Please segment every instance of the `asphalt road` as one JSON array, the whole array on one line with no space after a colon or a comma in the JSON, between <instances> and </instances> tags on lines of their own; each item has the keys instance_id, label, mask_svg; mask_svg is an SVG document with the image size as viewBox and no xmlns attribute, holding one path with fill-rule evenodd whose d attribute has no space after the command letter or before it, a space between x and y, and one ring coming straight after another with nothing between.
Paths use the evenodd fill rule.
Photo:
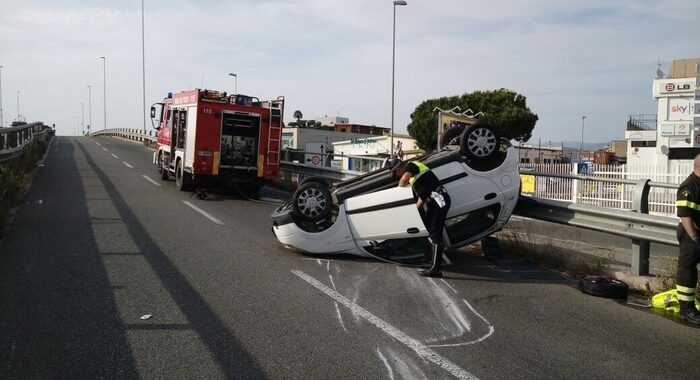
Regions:
<instances>
[{"instance_id":1,"label":"asphalt road","mask_svg":"<svg viewBox=\"0 0 700 380\"><path fill-rule=\"evenodd\" d=\"M569 279L517 260L502 260L498 265L474 255L452 251L444 280L417 277L415 269L349 257L308 257L282 248L270 232L272 204L245 200L231 194L210 193L207 201L196 200L191 194L177 191L173 182L159 181L151 162L152 152L138 144L113 138L56 137L43 166L38 167L24 205L19 208L7 238L0 245L0 378L248 378L384 378L389 379L438 378L700 378L700 331L634 307L580 293Z\"/></svg>"}]
</instances>

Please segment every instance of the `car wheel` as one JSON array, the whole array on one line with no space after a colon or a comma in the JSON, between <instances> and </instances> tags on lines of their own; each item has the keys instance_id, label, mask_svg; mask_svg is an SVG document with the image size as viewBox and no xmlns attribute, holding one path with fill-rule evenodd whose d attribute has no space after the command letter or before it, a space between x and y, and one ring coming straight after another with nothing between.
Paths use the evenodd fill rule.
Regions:
<instances>
[{"instance_id":1,"label":"car wheel","mask_svg":"<svg viewBox=\"0 0 700 380\"><path fill-rule=\"evenodd\" d=\"M331 195L328 189L323 183L312 181L303 183L298 187L293 196L293 204L294 210L297 216L304 220L311 221L319 221L329 217L332 208Z\"/></svg>"},{"instance_id":2,"label":"car wheel","mask_svg":"<svg viewBox=\"0 0 700 380\"><path fill-rule=\"evenodd\" d=\"M460 139L459 141L461 135L465 129L465 125L458 125L451 127L444 131L441 137L440 142L440 150L449 145L459 145Z\"/></svg>"},{"instance_id":3,"label":"car wheel","mask_svg":"<svg viewBox=\"0 0 700 380\"><path fill-rule=\"evenodd\" d=\"M462 154L469 158L472 158L478 160L486 160L494 156L500 150L500 138L496 134L491 127L484 125L473 125L463 130L460 141L460 147Z\"/></svg>"}]
</instances>

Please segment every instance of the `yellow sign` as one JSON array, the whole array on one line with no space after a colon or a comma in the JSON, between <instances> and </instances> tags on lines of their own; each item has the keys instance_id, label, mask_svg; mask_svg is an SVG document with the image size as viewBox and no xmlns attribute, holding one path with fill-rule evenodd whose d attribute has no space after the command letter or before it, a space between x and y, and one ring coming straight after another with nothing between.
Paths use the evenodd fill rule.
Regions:
<instances>
[{"instance_id":1,"label":"yellow sign","mask_svg":"<svg viewBox=\"0 0 700 380\"><path fill-rule=\"evenodd\" d=\"M534 193L535 191L535 176L533 175L525 175L521 174L520 176L521 180L521 192L524 193Z\"/></svg>"}]
</instances>

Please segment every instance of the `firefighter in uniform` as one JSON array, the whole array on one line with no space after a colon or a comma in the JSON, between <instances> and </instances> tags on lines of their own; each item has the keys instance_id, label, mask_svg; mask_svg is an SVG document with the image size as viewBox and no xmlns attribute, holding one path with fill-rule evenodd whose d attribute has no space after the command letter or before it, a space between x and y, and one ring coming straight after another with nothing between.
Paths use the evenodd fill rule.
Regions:
<instances>
[{"instance_id":1,"label":"firefighter in uniform","mask_svg":"<svg viewBox=\"0 0 700 380\"><path fill-rule=\"evenodd\" d=\"M679 252L677 276L677 293L680 306L680 319L694 325L700 325L700 313L695 306L695 291L698 279L697 265L700 261L700 154L694 158L694 170L679 187L676 200L677 214L681 221L678 228Z\"/></svg>"},{"instance_id":2,"label":"firefighter in uniform","mask_svg":"<svg viewBox=\"0 0 700 380\"><path fill-rule=\"evenodd\" d=\"M400 178L398 186L402 187L410 184L417 198L416 206L424 211L424 221L428 230L431 243L433 256L430 268L419 272L420 276L435 277L441 277L442 273L440 269L444 249L443 238L443 233L446 217L451 204L450 196L441 184L438 178L426 165L419 161L412 161L408 162L401 162L393 169L394 175Z\"/></svg>"}]
</instances>

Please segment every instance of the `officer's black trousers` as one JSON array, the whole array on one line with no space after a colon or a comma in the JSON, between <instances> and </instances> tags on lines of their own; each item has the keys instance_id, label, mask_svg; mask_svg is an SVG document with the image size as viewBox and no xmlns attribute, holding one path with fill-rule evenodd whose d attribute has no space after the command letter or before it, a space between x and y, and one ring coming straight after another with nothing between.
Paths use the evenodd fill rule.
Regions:
<instances>
[{"instance_id":1,"label":"officer's black trousers","mask_svg":"<svg viewBox=\"0 0 700 380\"><path fill-rule=\"evenodd\" d=\"M697 244L692 240L683 227L679 224L677 235L679 242L679 253L677 275L677 284L684 287L693 288L697 286L698 275L697 264L700 263L700 251L696 246Z\"/></svg>"},{"instance_id":2,"label":"officer's black trousers","mask_svg":"<svg viewBox=\"0 0 700 380\"><path fill-rule=\"evenodd\" d=\"M443 232L445 225L445 220L451 204L451 200L447 192L442 192L445 204L441 209L433 199L428 202L427 212L424 219L429 235L432 244L443 244Z\"/></svg>"}]
</instances>

